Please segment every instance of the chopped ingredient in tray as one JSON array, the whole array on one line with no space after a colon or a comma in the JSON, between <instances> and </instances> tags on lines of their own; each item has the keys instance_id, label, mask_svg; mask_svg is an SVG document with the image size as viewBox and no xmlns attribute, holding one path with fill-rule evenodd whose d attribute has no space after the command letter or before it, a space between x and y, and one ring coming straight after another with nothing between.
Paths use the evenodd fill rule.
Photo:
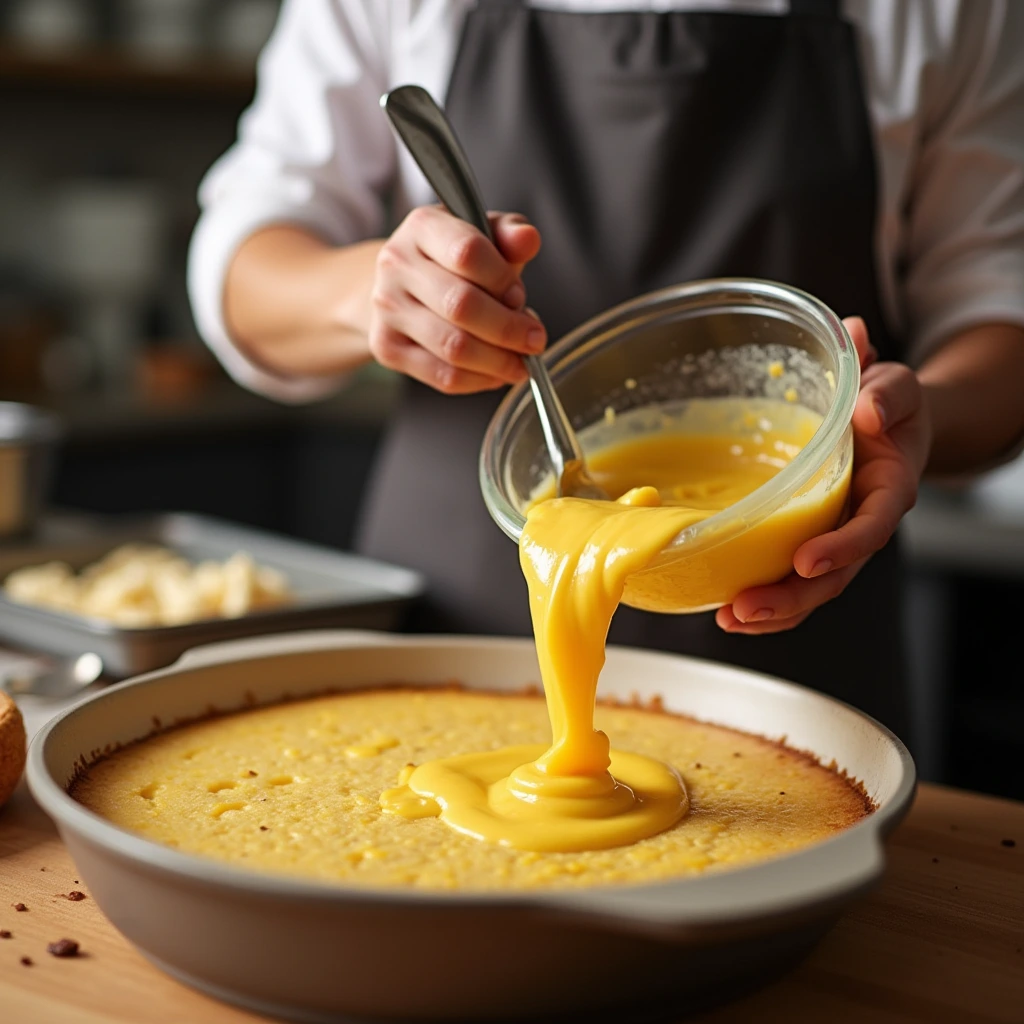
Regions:
<instances>
[{"instance_id":1,"label":"chopped ingredient in tray","mask_svg":"<svg viewBox=\"0 0 1024 1024\"><path fill-rule=\"evenodd\" d=\"M256 564L249 554L240 551L223 562L207 561L194 565L165 547L146 545L123 545L77 574L68 564L56 561L11 572L4 585L7 596L14 601L104 619L126 628L181 624L211 618L234 618L255 610L287 603L292 595L286 578L275 570Z\"/></svg>"}]
</instances>

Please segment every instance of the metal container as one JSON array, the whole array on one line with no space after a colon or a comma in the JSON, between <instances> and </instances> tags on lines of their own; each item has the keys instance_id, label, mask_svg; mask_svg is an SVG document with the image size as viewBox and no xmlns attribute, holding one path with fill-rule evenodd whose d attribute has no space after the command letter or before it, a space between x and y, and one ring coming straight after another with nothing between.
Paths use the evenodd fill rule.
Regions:
<instances>
[{"instance_id":1,"label":"metal container","mask_svg":"<svg viewBox=\"0 0 1024 1024\"><path fill-rule=\"evenodd\" d=\"M34 406L10 402L0 402L0 541L27 535L35 526L46 498L52 471L54 450L59 436L58 422L54 416Z\"/></svg>"},{"instance_id":2,"label":"metal container","mask_svg":"<svg viewBox=\"0 0 1024 1024\"><path fill-rule=\"evenodd\" d=\"M662 883L516 893L429 892L336 885L257 872L172 849L118 828L71 799L65 789L79 766L97 752L150 735L154 718L168 722L323 692L395 683L448 685L454 679L480 690L518 690L539 678L535 649L528 639L392 637L325 633L236 642L188 653L176 666L109 689L46 725L30 747L28 777L33 794L56 823L83 880L105 914L150 960L189 985L270 1016L299 1021L379 1020L458 1021L667 1019L732 999L778 976L806 954L849 902L878 881L884 869L883 840L909 809L915 786L914 765L904 745L885 728L849 706L807 689L732 668L673 655L610 647L598 692L607 698L662 697L667 710L779 739L831 762L860 780L878 808L857 825L815 846L740 869Z\"/></svg>"},{"instance_id":3,"label":"metal container","mask_svg":"<svg viewBox=\"0 0 1024 1024\"><path fill-rule=\"evenodd\" d=\"M62 560L78 571L126 542L164 545L191 562L226 559L239 550L248 552L258 563L283 572L295 594L292 603L231 618L209 619L180 625L127 628L106 621L9 600L0 588L0 637L21 649L69 657L88 652L100 655L107 675L119 678L166 666L191 647L237 638L316 628L397 629L404 611L424 590L424 580L416 572L204 516L180 513L149 516L80 518L58 538L0 549L0 581L17 568Z\"/></svg>"}]
</instances>

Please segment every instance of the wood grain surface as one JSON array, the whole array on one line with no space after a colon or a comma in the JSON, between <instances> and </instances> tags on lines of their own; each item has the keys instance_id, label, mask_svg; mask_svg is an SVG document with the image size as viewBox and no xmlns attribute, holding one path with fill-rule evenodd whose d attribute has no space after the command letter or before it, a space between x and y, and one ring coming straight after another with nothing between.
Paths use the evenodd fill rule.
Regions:
<instances>
[{"instance_id":1,"label":"wood grain surface","mask_svg":"<svg viewBox=\"0 0 1024 1024\"><path fill-rule=\"evenodd\" d=\"M854 907L799 969L755 995L697 1019L701 1024L799 1024L806 1021L828 1024L1024 1024L1024 804L924 785L908 818L890 840L888 877L875 892ZM6 1024L236 1024L267 1020L200 995L153 968L110 924L89 896L56 832L23 788L0 814L0 931L10 931L11 938L0 938L0 1021ZM47 944L65 937L79 941L83 955L61 960L47 953ZM88 898L74 903L63 897L72 890L85 891ZM27 911L15 911L14 903L25 903Z\"/></svg>"}]
</instances>

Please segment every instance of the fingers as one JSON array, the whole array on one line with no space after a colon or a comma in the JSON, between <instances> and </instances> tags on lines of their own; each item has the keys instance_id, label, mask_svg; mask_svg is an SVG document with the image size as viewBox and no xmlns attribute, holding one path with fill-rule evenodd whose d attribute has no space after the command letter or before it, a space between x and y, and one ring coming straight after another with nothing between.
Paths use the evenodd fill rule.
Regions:
<instances>
[{"instance_id":1,"label":"fingers","mask_svg":"<svg viewBox=\"0 0 1024 1024\"><path fill-rule=\"evenodd\" d=\"M902 364L884 362L870 367L864 374L852 421L855 429L874 436L890 430L919 413L923 402L922 388L914 372Z\"/></svg>"},{"instance_id":2,"label":"fingers","mask_svg":"<svg viewBox=\"0 0 1024 1024\"><path fill-rule=\"evenodd\" d=\"M720 626L730 632L737 632L751 635L776 632L791 628L807 617L814 609L839 595L853 579L865 563L865 558L851 565L832 571L813 579L806 579L794 574L779 583L747 590L738 595L729 609L719 609L715 619Z\"/></svg>"},{"instance_id":3,"label":"fingers","mask_svg":"<svg viewBox=\"0 0 1024 1024\"><path fill-rule=\"evenodd\" d=\"M877 364L878 353L869 340L865 322L859 317L847 317L843 322L857 351L862 371L861 391L854 415L854 424L856 428L875 435L913 416L921 407L922 393L915 374L907 367L894 363Z\"/></svg>"},{"instance_id":4,"label":"fingers","mask_svg":"<svg viewBox=\"0 0 1024 1024\"><path fill-rule=\"evenodd\" d=\"M854 516L838 529L810 540L800 547L794 555L794 567L799 575L810 579L851 565L881 549L893 534L902 518L916 503L920 471L928 445L929 431L924 414L922 389L915 374L905 366L891 363L878 363L865 370L852 422L855 434L855 471L851 493L855 510Z\"/></svg>"},{"instance_id":5,"label":"fingers","mask_svg":"<svg viewBox=\"0 0 1024 1024\"><path fill-rule=\"evenodd\" d=\"M541 243L540 233L519 214L499 214L493 213L489 215L496 247L505 259L516 268L518 273L524 264L537 257Z\"/></svg>"},{"instance_id":6,"label":"fingers","mask_svg":"<svg viewBox=\"0 0 1024 1024\"><path fill-rule=\"evenodd\" d=\"M403 373L445 394L467 394L494 389L503 386L504 380L470 370L458 368L442 360L398 330L384 326L374 332L371 338L371 349L374 356L381 365Z\"/></svg>"},{"instance_id":7,"label":"fingers","mask_svg":"<svg viewBox=\"0 0 1024 1024\"><path fill-rule=\"evenodd\" d=\"M716 624L726 632L753 636L781 632L794 628L805 620L810 613L803 614L793 618L784 620L772 619L761 622L742 623L735 617L731 606L724 606L716 611Z\"/></svg>"},{"instance_id":8,"label":"fingers","mask_svg":"<svg viewBox=\"0 0 1024 1024\"><path fill-rule=\"evenodd\" d=\"M871 347L863 320L853 316L843 321L856 349L862 367L861 390L853 416L856 470L851 489L856 514L838 529L808 541L796 551L793 562L796 572L780 583L746 590L716 613L716 623L727 632L755 635L790 629L802 622L814 609L840 595L870 557L889 541L900 521L916 502L921 450L927 450L929 432L922 391L915 374L903 365L876 362L878 353Z\"/></svg>"},{"instance_id":9,"label":"fingers","mask_svg":"<svg viewBox=\"0 0 1024 1024\"><path fill-rule=\"evenodd\" d=\"M874 458L857 473L854 499L857 503L854 516L836 530L807 541L794 554L793 564L798 574L806 578L815 578L858 562L881 549L894 533L901 519L915 505L917 494L917 480L905 461L894 456Z\"/></svg>"},{"instance_id":10,"label":"fingers","mask_svg":"<svg viewBox=\"0 0 1024 1024\"><path fill-rule=\"evenodd\" d=\"M390 319L390 326L408 338L415 338L418 344L434 355L438 360L458 370L468 371L505 383L516 383L527 376L524 364L520 355L488 343L437 314L411 297L398 305Z\"/></svg>"},{"instance_id":11,"label":"fingers","mask_svg":"<svg viewBox=\"0 0 1024 1024\"><path fill-rule=\"evenodd\" d=\"M427 206L413 210L398 230L429 260L448 271L453 275L483 289L499 300L518 283L518 273L491 242L475 227L453 216L441 207Z\"/></svg>"},{"instance_id":12,"label":"fingers","mask_svg":"<svg viewBox=\"0 0 1024 1024\"><path fill-rule=\"evenodd\" d=\"M855 316L843 319L843 324L851 338L858 354L861 370L863 371L878 359L877 350L871 345L866 325L862 318Z\"/></svg>"},{"instance_id":13,"label":"fingers","mask_svg":"<svg viewBox=\"0 0 1024 1024\"><path fill-rule=\"evenodd\" d=\"M512 310L483 289L434 261L411 260L401 268L402 284L409 295L452 327L492 346L521 354L538 353L545 347L546 335L542 324L519 308ZM481 242L490 248L492 254L499 259L497 252L483 237L477 234ZM526 296L521 284L515 284L521 294L520 307Z\"/></svg>"},{"instance_id":14,"label":"fingers","mask_svg":"<svg viewBox=\"0 0 1024 1024\"><path fill-rule=\"evenodd\" d=\"M491 215L500 249L478 230L439 207L422 207L409 214L377 254L368 342L371 353L382 365L403 372L448 393L465 393L523 380L522 355L540 353L548 340L543 324L525 308L526 294L519 277L523 263L535 256L540 244L538 232L520 216L509 214Z\"/></svg>"},{"instance_id":15,"label":"fingers","mask_svg":"<svg viewBox=\"0 0 1024 1024\"><path fill-rule=\"evenodd\" d=\"M919 382L911 370L899 364L878 363L865 372L853 419L855 434L855 473L852 488L856 514L839 529L808 541L794 554L794 567L801 576L814 577L835 568L846 566L879 550L895 531L900 520L916 504L920 472L927 447L928 430L921 418L923 399Z\"/></svg>"}]
</instances>

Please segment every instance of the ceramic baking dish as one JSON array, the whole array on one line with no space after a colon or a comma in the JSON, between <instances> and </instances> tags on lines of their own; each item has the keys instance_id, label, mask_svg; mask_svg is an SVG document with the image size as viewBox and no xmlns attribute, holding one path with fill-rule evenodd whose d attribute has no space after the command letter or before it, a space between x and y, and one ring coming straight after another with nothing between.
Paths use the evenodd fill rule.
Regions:
<instances>
[{"instance_id":1,"label":"ceramic baking dish","mask_svg":"<svg viewBox=\"0 0 1024 1024\"><path fill-rule=\"evenodd\" d=\"M522 894L427 893L347 887L253 872L167 848L113 826L70 799L65 789L81 759L150 734L156 720L165 724L206 714L209 708L230 709L318 692L400 681L424 686L457 680L474 689L517 690L539 679L534 648L529 640L444 637L429 638L329 632L238 641L189 652L176 665L108 689L46 725L31 746L28 775L33 794L55 821L89 890L112 922L153 962L190 985L232 1002L286 1019L320 1022L355 1019L466 1021L533 1019L661 1019L734 997L775 977L806 954L851 900L879 880L884 868L883 839L909 809L916 776L909 752L891 732L852 708L798 686L707 662L646 651L610 647L599 691L605 696L662 696L667 709L786 741L837 765L862 781L878 810L853 828L811 848L751 867L674 882Z\"/></svg>"}]
</instances>

